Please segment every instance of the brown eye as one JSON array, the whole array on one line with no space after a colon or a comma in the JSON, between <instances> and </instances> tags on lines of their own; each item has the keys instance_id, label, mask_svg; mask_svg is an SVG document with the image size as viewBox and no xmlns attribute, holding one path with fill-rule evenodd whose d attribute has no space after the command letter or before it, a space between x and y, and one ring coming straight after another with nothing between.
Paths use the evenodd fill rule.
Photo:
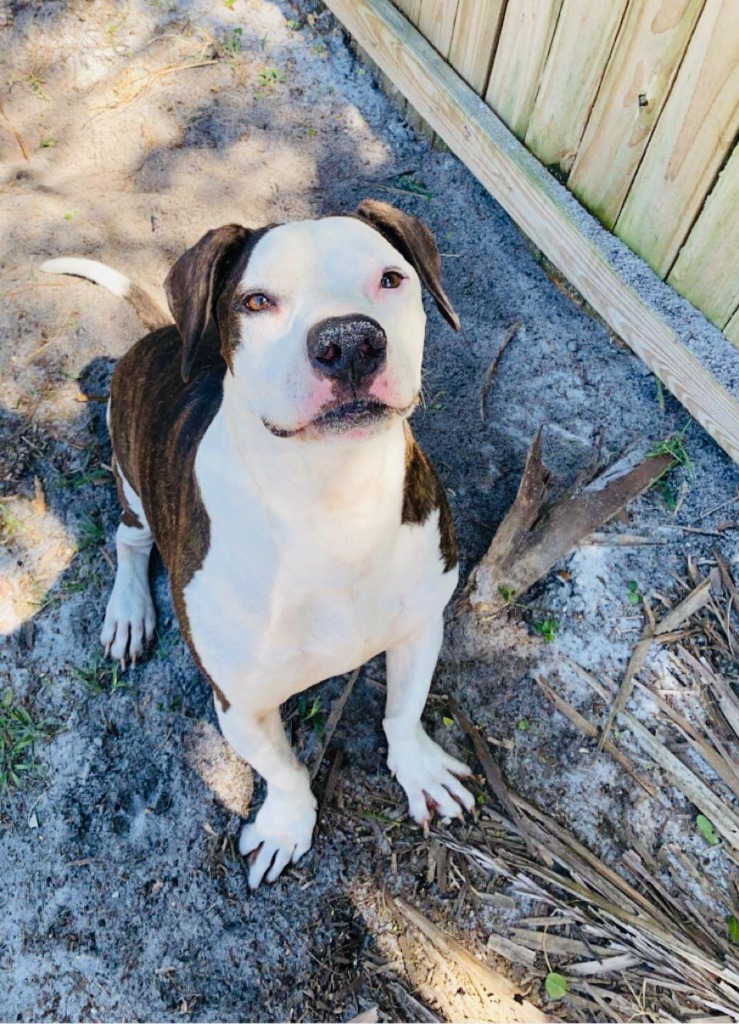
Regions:
<instances>
[{"instance_id":1,"label":"brown eye","mask_svg":"<svg viewBox=\"0 0 739 1024\"><path fill-rule=\"evenodd\" d=\"M243 304L248 311L257 312L262 311L269 308L273 305L269 298L265 295L261 293L256 293L246 296L243 301Z\"/></svg>"},{"instance_id":2,"label":"brown eye","mask_svg":"<svg viewBox=\"0 0 739 1024\"><path fill-rule=\"evenodd\" d=\"M381 281L381 287L385 289L397 289L404 279L403 275L396 271L390 270L384 272Z\"/></svg>"}]
</instances>

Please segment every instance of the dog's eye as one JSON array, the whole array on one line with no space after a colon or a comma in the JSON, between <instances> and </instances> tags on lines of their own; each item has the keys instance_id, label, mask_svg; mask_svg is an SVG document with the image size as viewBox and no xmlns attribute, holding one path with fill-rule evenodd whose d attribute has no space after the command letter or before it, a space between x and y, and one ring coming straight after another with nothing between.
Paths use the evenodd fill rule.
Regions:
<instances>
[{"instance_id":1,"label":"dog's eye","mask_svg":"<svg viewBox=\"0 0 739 1024\"><path fill-rule=\"evenodd\" d=\"M243 298L243 306L250 311L257 312L270 308L273 304L267 296L261 293L254 293Z\"/></svg>"},{"instance_id":2,"label":"dog's eye","mask_svg":"<svg viewBox=\"0 0 739 1024\"><path fill-rule=\"evenodd\" d=\"M394 289L398 288L404 279L403 275L396 271L392 270L384 271L381 281L381 287L385 289Z\"/></svg>"}]
</instances>

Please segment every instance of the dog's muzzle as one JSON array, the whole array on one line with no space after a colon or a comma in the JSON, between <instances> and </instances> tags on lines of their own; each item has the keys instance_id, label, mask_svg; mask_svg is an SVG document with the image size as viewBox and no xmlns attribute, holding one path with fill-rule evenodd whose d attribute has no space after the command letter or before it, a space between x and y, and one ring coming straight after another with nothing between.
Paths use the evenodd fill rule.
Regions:
<instances>
[{"instance_id":1,"label":"dog's muzzle","mask_svg":"<svg viewBox=\"0 0 739 1024\"><path fill-rule=\"evenodd\" d=\"M366 381L385 364L387 340L384 330L374 319L363 315L351 314L344 316L327 318L313 325L308 332L307 341L308 354L312 366L322 376L356 385Z\"/></svg>"}]
</instances>

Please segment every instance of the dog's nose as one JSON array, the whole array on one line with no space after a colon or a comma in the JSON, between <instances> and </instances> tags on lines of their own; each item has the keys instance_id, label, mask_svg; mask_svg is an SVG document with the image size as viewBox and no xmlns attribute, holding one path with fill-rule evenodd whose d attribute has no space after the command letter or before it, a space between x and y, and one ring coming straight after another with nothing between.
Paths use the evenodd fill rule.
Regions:
<instances>
[{"instance_id":1,"label":"dog's nose","mask_svg":"<svg viewBox=\"0 0 739 1024\"><path fill-rule=\"evenodd\" d=\"M307 343L309 357L313 367L323 376L357 384L377 371L385 361L387 340L384 330L375 320L366 316L351 314L346 316L327 318L313 325L308 332Z\"/></svg>"}]
</instances>

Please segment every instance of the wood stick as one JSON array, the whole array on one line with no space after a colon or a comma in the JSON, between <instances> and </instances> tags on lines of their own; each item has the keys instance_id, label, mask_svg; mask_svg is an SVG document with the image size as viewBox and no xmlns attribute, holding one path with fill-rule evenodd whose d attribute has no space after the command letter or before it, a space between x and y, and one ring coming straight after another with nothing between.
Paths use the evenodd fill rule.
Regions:
<instances>
[{"instance_id":1,"label":"wood stick","mask_svg":"<svg viewBox=\"0 0 739 1024\"><path fill-rule=\"evenodd\" d=\"M496 354L487 371L480 395L480 409L481 423L485 423L487 396L502 356L506 348L517 332L521 325L520 321L511 325L505 335Z\"/></svg>"},{"instance_id":2,"label":"wood stick","mask_svg":"<svg viewBox=\"0 0 739 1024\"><path fill-rule=\"evenodd\" d=\"M655 627L648 625L632 654L615 700L609 712L598 743L598 749L603 750L607 741L616 716L622 711L632 692L636 676L643 667L653 640L673 632L685 621L704 607L710 599L711 581L707 576L688 596L663 617Z\"/></svg>"},{"instance_id":3,"label":"wood stick","mask_svg":"<svg viewBox=\"0 0 739 1024\"><path fill-rule=\"evenodd\" d=\"M537 677L535 681L558 710L563 714L583 733L590 738L597 738L599 730L543 680ZM639 774L631 761L611 740L607 739L604 744L603 749L615 759L621 766L647 793L650 797L661 802L663 798L657 788L649 781Z\"/></svg>"},{"instance_id":4,"label":"wood stick","mask_svg":"<svg viewBox=\"0 0 739 1024\"><path fill-rule=\"evenodd\" d=\"M339 721L359 675L361 667L352 672L347 681L341 694L333 706L325 727L323 744L310 771L311 782L315 779Z\"/></svg>"},{"instance_id":5,"label":"wood stick","mask_svg":"<svg viewBox=\"0 0 739 1024\"><path fill-rule=\"evenodd\" d=\"M673 463L671 456L663 455L636 463L632 453L608 468L578 494L566 496L544 513L544 506L550 484L550 475L542 460L541 428L532 444L515 501L498 530L486 554L472 573L458 606L471 608L477 615L487 618L497 615L563 558L585 537L601 526L661 477Z\"/></svg>"}]
</instances>

